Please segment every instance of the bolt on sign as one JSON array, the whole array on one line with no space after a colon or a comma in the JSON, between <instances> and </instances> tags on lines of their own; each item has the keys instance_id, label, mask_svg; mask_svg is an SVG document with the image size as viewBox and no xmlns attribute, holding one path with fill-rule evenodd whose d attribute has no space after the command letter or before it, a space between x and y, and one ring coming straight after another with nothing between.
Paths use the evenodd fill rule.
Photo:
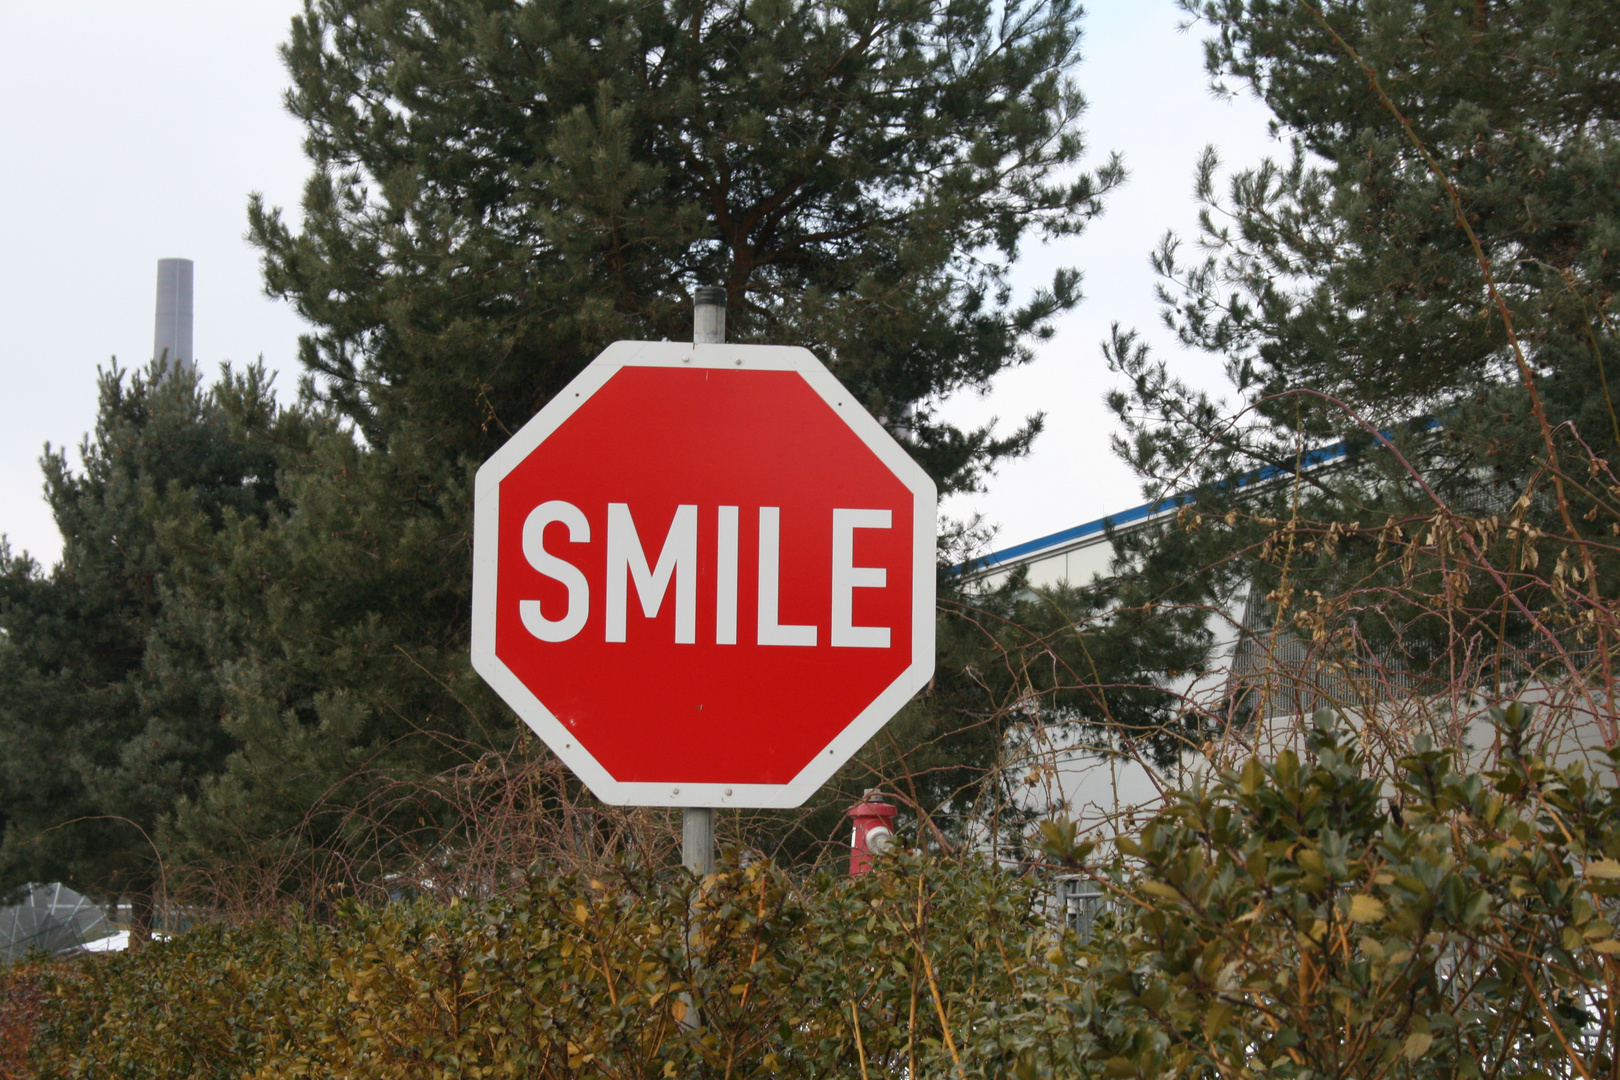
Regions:
<instances>
[{"instance_id":1,"label":"bolt on sign","mask_svg":"<svg viewBox=\"0 0 1620 1080\"><path fill-rule=\"evenodd\" d=\"M608 348L479 469L476 485L472 655L474 667L600 799L615 805L789 807L799 805L931 679L934 663L936 490L927 475L809 351L792 347L621 341Z\"/></svg>"}]
</instances>

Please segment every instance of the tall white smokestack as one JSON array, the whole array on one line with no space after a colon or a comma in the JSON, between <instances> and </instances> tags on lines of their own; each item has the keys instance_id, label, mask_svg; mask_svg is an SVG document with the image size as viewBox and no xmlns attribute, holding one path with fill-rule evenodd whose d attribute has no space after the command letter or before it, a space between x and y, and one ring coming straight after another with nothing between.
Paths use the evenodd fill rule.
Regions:
<instances>
[{"instance_id":1,"label":"tall white smokestack","mask_svg":"<svg viewBox=\"0 0 1620 1080\"><path fill-rule=\"evenodd\" d=\"M158 261L154 348L153 359L167 355L172 370L192 366L195 361L193 346L193 263L190 259L169 258Z\"/></svg>"}]
</instances>

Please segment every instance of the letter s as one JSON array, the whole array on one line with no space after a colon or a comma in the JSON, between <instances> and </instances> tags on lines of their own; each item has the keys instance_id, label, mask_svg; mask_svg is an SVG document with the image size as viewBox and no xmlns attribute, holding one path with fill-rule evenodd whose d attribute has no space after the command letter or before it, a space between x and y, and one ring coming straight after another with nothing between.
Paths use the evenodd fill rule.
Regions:
<instances>
[{"instance_id":1,"label":"letter s","mask_svg":"<svg viewBox=\"0 0 1620 1080\"><path fill-rule=\"evenodd\" d=\"M575 566L547 552L544 547L544 534L546 526L556 521L567 525L569 542L581 544L590 540L589 521L578 508L568 502L552 500L535 507L525 520L522 533L522 548L527 561L538 573L566 585L568 606L562 619L553 620L543 617L539 600L523 600L519 602L520 615L525 628L539 640L549 642L566 641L577 635L587 621L589 610L589 585L584 573Z\"/></svg>"}]
</instances>

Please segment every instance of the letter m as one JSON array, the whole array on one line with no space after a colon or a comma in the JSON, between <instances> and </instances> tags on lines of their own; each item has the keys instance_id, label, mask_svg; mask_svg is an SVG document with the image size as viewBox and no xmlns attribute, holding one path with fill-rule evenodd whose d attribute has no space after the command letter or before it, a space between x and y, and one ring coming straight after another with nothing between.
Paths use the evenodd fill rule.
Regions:
<instances>
[{"instance_id":1,"label":"letter m","mask_svg":"<svg viewBox=\"0 0 1620 1080\"><path fill-rule=\"evenodd\" d=\"M656 617L673 577L675 584L675 643L696 643L697 505L678 505L655 567L651 569L627 503L609 503L608 507L605 597L606 642L625 642L629 585L632 578L646 618Z\"/></svg>"}]
</instances>

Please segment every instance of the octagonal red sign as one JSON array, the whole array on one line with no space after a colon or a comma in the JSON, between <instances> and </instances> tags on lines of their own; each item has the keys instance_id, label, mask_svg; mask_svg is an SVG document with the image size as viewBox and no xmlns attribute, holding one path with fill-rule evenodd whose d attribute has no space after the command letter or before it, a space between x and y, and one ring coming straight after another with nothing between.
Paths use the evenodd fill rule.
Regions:
<instances>
[{"instance_id":1,"label":"octagonal red sign","mask_svg":"<svg viewBox=\"0 0 1620 1080\"><path fill-rule=\"evenodd\" d=\"M807 350L783 347L621 341L611 346L478 471L476 491L472 662L477 670L602 800L620 804L699 806L795 806L801 803L932 677L936 493L928 476Z\"/></svg>"}]
</instances>

